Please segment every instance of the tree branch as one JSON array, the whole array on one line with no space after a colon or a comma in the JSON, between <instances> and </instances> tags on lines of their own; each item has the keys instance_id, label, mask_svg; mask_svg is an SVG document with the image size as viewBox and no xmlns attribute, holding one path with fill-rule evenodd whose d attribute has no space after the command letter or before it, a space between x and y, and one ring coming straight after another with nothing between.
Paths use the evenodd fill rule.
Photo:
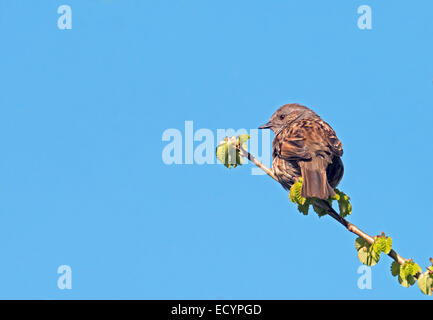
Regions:
<instances>
[{"instance_id":1,"label":"tree branch","mask_svg":"<svg viewBox=\"0 0 433 320\"><path fill-rule=\"evenodd\" d=\"M370 244L373 244L374 238L363 231L339 215L336 211L331 208L333 212L329 212L329 215L342 225L349 231L357 235L362 238ZM238 150L240 155L246 158L256 165L256 166L260 168L272 178L278 182L278 178L275 176L274 172L259 161L252 155L247 151L243 149L241 145L235 145L236 149ZM401 265L402 265L409 260L402 257L395 251L391 250L388 255L395 261Z\"/></svg>"}]
</instances>

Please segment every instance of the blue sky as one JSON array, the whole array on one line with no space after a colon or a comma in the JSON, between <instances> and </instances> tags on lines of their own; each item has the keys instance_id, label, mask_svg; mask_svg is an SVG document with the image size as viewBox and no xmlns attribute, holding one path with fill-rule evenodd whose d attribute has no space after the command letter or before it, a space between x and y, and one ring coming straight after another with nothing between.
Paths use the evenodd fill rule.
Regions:
<instances>
[{"instance_id":1,"label":"blue sky","mask_svg":"<svg viewBox=\"0 0 433 320\"><path fill-rule=\"evenodd\" d=\"M229 171L221 165L165 165L162 160L162 133L170 127L183 131L185 121L193 120L195 129L255 128L267 121L276 108L285 103L298 102L311 107L333 126L344 146L345 175L340 186L352 198L353 215L348 219L373 236L383 231L393 238L396 251L425 267L433 253L431 238L433 221L432 188L433 44L433 3L429 1L288 1L202 1L196 0L146 1L119 0L17 1L8 0L0 2L0 86L0 298L73 299L424 299L417 286L403 289L389 271L391 260L385 256L372 270L372 290L360 290L357 285L359 265L354 244L355 237L327 217L302 216L289 201L286 192L267 176L251 175L251 165ZM72 30L57 29L57 8L66 3L72 8ZM359 30L357 8L364 4L372 7L373 30ZM72 290L59 290L57 269L61 264L72 267Z\"/></svg>"}]
</instances>

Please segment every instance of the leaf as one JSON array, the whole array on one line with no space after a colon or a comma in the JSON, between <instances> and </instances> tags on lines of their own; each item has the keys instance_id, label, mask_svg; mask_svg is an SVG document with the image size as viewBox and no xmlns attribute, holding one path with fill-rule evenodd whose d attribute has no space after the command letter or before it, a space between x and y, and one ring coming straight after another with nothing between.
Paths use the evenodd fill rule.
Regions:
<instances>
[{"instance_id":1,"label":"leaf","mask_svg":"<svg viewBox=\"0 0 433 320\"><path fill-rule=\"evenodd\" d=\"M418 285L422 292L427 295L432 295L433 283L433 277L431 274L427 273L426 274L422 274L418 280Z\"/></svg>"},{"instance_id":2,"label":"leaf","mask_svg":"<svg viewBox=\"0 0 433 320\"><path fill-rule=\"evenodd\" d=\"M386 237L384 233L382 233L382 235L375 238L375 240L373 244L373 249L377 254L381 254L379 253L383 252L386 254L387 254L391 251L392 245L392 240L390 237Z\"/></svg>"},{"instance_id":3,"label":"leaf","mask_svg":"<svg viewBox=\"0 0 433 320\"><path fill-rule=\"evenodd\" d=\"M220 162L221 162L228 168L230 167L228 161L228 144L226 139L216 147L216 156Z\"/></svg>"},{"instance_id":4,"label":"leaf","mask_svg":"<svg viewBox=\"0 0 433 320\"><path fill-rule=\"evenodd\" d=\"M356 250L360 251L359 250L360 248L369 246L370 244L364 239L360 237L359 237L355 240L355 244Z\"/></svg>"},{"instance_id":5,"label":"leaf","mask_svg":"<svg viewBox=\"0 0 433 320\"><path fill-rule=\"evenodd\" d=\"M292 186L290 189L289 196L290 201L297 204L303 205L305 204L307 199L301 196L302 182L302 178L299 178Z\"/></svg>"},{"instance_id":6,"label":"leaf","mask_svg":"<svg viewBox=\"0 0 433 320\"><path fill-rule=\"evenodd\" d=\"M369 244L366 240L360 237L358 237L355 241L355 246L358 251L358 258L360 262L366 265L371 266L376 265L380 258L380 253L378 254L375 250L374 252L373 246Z\"/></svg>"},{"instance_id":7,"label":"leaf","mask_svg":"<svg viewBox=\"0 0 433 320\"><path fill-rule=\"evenodd\" d=\"M227 168L236 167L243 164L243 158L240 154L236 146L241 146L246 149L246 141L251 138L249 134L243 134L238 137L224 138L224 140L217 146L216 151L216 156L220 162L222 162Z\"/></svg>"},{"instance_id":8,"label":"leaf","mask_svg":"<svg viewBox=\"0 0 433 320\"><path fill-rule=\"evenodd\" d=\"M227 143L228 149L228 156L227 160L229 167L228 167L229 169L231 165L234 169L238 164L242 164L237 161L238 159L238 151L235 147L234 141L232 140L231 142L230 139L228 145Z\"/></svg>"},{"instance_id":9,"label":"leaf","mask_svg":"<svg viewBox=\"0 0 433 320\"><path fill-rule=\"evenodd\" d=\"M305 203L304 205L298 204L298 209L302 214L307 215L308 215L309 207L309 203Z\"/></svg>"},{"instance_id":10,"label":"leaf","mask_svg":"<svg viewBox=\"0 0 433 320\"><path fill-rule=\"evenodd\" d=\"M334 197L338 202L340 214L343 218L347 216L352 214L352 206L350 202L350 197L348 196L343 192L338 189L335 189L336 197Z\"/></svg>"},{"instance_id":11,"label":"leaf","mask_svg":"<svg viewBox=\"0 0 433 320\"><path fill-rule=\"evenodd\" d=\"M368 266L371 266L376 265L380 258L380 255L377 255L374 251L367 247L362 247L358 252L358 258L360 261L362 263Z\"/></svg>"},{"instance_id":12,"label":"leaf","mask_svg":"<svg viewBox=\"0 0 433 320\"><path fill-rule=\"evenodd\" d=\"M398 275L399 275L400 271L400 264L395 261L394 260L391 266L391 272L394 277Z\"/></svg>"},{"instance_id":13,"label":"leaf","mask_svg":"<svg viewBox=\"0 0 433 320\"><path fill-rule=\"evenodd\" d=\"M331 196L331 200L335 200L338 201L340 200L340 196L338 192L339 192L338 189L333 190L335 191L335 194L332 198Z\"/></svg>"},{"instance_id":14,"label":"leaf","mask_svg":"<svg viewBox=\"0 0 433 320\"><path fill-rule=\"evenodd\" d=\"M422 272L422 270L419 265L415 263L411 260L409 260L404 263L404 264L400 266L400 270L398 278L399 283L403 286L406 287L412 286L416 281L417 280L413 277L418 273Z\"/></svg>"},{"instance_id":15,"label":"leaf","mask_svg":"<svg viewBox=\"0 0 433 320\"><path fill-rule=\"evenodd\" d=\"M410 260L408 261L400 267L400 275L402 278L406 278L410 276L414 276L418 273L422 272L422 270L419 265Z\"/></svg>"},{"instance_id":16,"label":"leaf","mask_svg":"<svg viewBox=\"0 0 433 320\"><path fill-rule=\"evenodd\" d=\"M313 204L313 208L314 210L318 215L320 217L324 216L328 214L328 211L325 209L319 207Z\"/></svg>"},{"instance_id":17,"label":"leaf","mask_svg":"<svg viewBox=\"0 0 433 320\"><path fill-rule=\"evenodd\" d=\"M250 139L250 135L248 134L243 134L238 137L239 141L239 144L244 146L246 142Z\"/></svg>"},{"instance_id":18,"label":"leaf","mask_svg":"<svg viewBox=\"0 0 433 320\"><path fill-rule=\"evenodd\" d=\"M404 279L399 275L398 278L399 283L404 287L408 288L409 287L413 285L416 281L413 276L408 276L408 277Z\"/></svg>"},{"instance_id":19,"label":"leaf","mask_svg":"<svg viewBox=\"0 0 433 320\"><path fill-rule=\"evenodd\" d=\"M311 203L310 199L307 199L301 196L302 184L302 178L299 178L292 186L290 189L289 196L290 201L298 205L298 209L302 214L307 215L308 215L309 207Z\"/></svg>"},{"instance_id":20,"label":"leaf","mask_svg":"<svg viewBox=\"0 0 433 320\"><path fill-rule=\"evenodd\" d=\"M389 254L392 249L392 239L391 237L387 237L386 242L386 246L384 252L387 254Z\"/></svg>"},{"instance_id":21,"label":"leaf","mask_svg":"<svg viewBox=\"0 0 433 320\"><path fill-rule=\"evenodd\" d=\"M374 251L379 254L385 250L386 246L386 240L381 238L376 238L372 246Z\"/></svg>"},{"instance_id":22,"label":"leaf","mask_svg":"<svg viewBox=\"0 0 433 320\"><path fill-rule=\"evenodd\" d=\"M328 211L314 204L316 198L305 198L301 196L302 184L303 181L301 177L294 183L290 189L289 196L290 201L294 203L298 204L298 210L305 215L307 215L309 210L309 206L311 203L315 212L321 217L328 214ZM327 200L331 207L332 205L332 201L336 199L339 203L340 209L340 215L345 216L352 213L352 209L351 205L349 201L350 198L342 192L335 188L335 196L331 197Z\"/></svg>"}]
</instances>

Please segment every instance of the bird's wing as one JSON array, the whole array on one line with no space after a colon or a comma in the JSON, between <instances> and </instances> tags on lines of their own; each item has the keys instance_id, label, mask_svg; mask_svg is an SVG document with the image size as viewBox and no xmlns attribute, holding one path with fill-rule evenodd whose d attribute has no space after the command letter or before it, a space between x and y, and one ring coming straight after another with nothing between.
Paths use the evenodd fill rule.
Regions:
<instances>
[{"instance_id":1,"label":"bird's wing","mask_svg":"<svg viewBox=\"0 0 433 320\"><path fill-rule=\"evenodd\" d=\"M278 157L287 160L307 160L312 158L305 141L304 133L299 130L295 131L290 127L284 129L275 137L274 142L274 151Z\"/></svg>"},{"instance_id":2,"label":"bird's wing","mask_svg":"<svg viewBox=\"0 0 433 320\"><path fill-rule=\"evenodd\" d=\"M333 155L340 157L343 155L343 147L342 143L337 137L333 129L327 123L322 120L323 129L325 134L326 140L328 142L328 146L330 149Z\"/></svg>"},{"instance_id":3,"label":"bird's wing","mask_svg":"<svg viewBox=\"0 0 433 320\"><path fill-rule=\"evenodd\" d=\"M334 131L327 123L320 119L304 119L295 122L280 132L276 137L274 141L274 149L278 154L278 156L286 160L310 160L314 155L322 154L327 158L331 155L341 156L343 152L342 148L342 144L336 136Z\"/></svg>"}]
</instances>

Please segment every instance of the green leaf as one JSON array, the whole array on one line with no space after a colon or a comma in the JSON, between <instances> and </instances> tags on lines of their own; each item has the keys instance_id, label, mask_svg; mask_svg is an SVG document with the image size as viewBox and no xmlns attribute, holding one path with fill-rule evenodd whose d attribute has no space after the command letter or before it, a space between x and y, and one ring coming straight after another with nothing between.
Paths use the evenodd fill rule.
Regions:
<instances>
[{"instance_id":1,"label":"green leaf","mask_svg":"<svg viewBox=\"0 0 433 320\"><path fill-rule=\"evenodd\" d=\"M301 196L302 184L302 178L300 178L291 186L289 194L289 198L291 202L298 204L298 210L305 215L309 214L308 213L309 205L311 204L315 212L321 217L328 214L328 211L314 204L317 199L313 198L309 198L307 199ZM332 207L332 201L334 200L338 201L340 209L340 215L345 216L352 213L352 209L351 205L349 201L350 198L342 192L335 188L335 196L331 197L327 200Z\"/></svg>"},{"instance_id":2,"label":"green leaf","mask_svg":"<svg viewBox=\"0 0 433 320\"><path fill-rule=\"evenodd\" d=\"M340 196L338 192L339 192L338 189L334 189L335 193L335 195L329 199L338 201L340 200Z\"/></svg>"},{"instance_id":3,"label":"green leaf","mask_svg":"<svg viewBox=\"0 0 433 320\"><path fill-rule=\"evenodd\" d=\"M422 292L427 295L432 295L433 285L433 277L430 273L426 273L421 275L418 280L418 285Z\"/></svg>"},{"instance_id":4,"label":"green leaf","mask_svg":"<svg viewBox=\"0 0 433 320\"><path fill-rule=\"evenodd\" d=\"M355 240L355 244L356 250L360 251L359 250L363 247L367 247L371 245L364 239L360 237L359 237Z\"/></svg>"},{"instance_id":5,"label":"green leaf","mask_svg":"<svg viewBox=\"0 0 433 320\"><path fill-rule=\"evenodd\" d=\"M328 214L328 211L325 209L319 207L313 204L313 208L314 210L318 215L320 217L324 216Z\"/></svg>"},{"instance_id":6,"label":"green leaf","mask_svg":"<svg viewBox=\"0 0 433 320\"><path fill-rule=\"evenodd\" d=\"M340 216L345 217L348 215L352 214L352 206L350 202L350 197L349 197L343 192L338 189L335 189L336 196L333 199L337 200L338 202L340 214Z\"/></svg>"},{"instance_id":7,"label":"green leaf","mask_svg":"<svg viewBox=\"0 0 433 320\"><path fill-rule=\"evenodd\" d=\"M413 285L416 281L412 275L411 277L411 275L406 278L402 278L399 274L398 279L399 283L404 287L408 288L409 287Z\"/></svg>"},{"instance_id":8,"label":"green leaf","mask_svg":"<svg viewBox=\"0 0 433 320\"><path fill-rule=\"evenodd\" d=\"M407 260L404 264L400 266L400 270L398 278L399 283L403 286L406 287L412 286L416 281L417 280L413 277L422 271L422 270L419 265L415 263L411 260Z\"/></svg>"},{"instance_id":9,"label":"green leaf","mask_svg":"<svg viewBox=\"0 0 433 320\"><path fill-rule=\"evenodd\" d=\"M398 275L399 275L400 271L400 264L395 261L394 260L391 266L391 272L394 277Z\"/></svg>"},{"instance_id":10,"label":"green leaf","mask_svg":"<svg viewBox=\"0 0 433 320\"><path fill-rule=\"evenodd\" d=\"M383 235L376 237L375 236L375 240L373 244L373 249L377 254L381 254L379 253L383 252L386 254L387 254L391 251L392 245L392 240L390 237L386 237L384 233L381 234Z\"/></svg>"},{"instance_id":11,"label":"green leaf","mask_svg":"<svg viewBox=\"0 0 433 320\"><path fill-rule=\"evenodd\" d=\"M299 178L292 186L290 189L289 196L290 201L298 205L298 209L302 214L307 215L308 215L309 209L310 203L311 205L311 200L305 198L301 196L302 184L302 178Z\"/></svg>"},{"instance_id":12,"label":"green leaf","mask_svg":"<svg viewBox=\"0 0 433 320\"><path fill-rule=\"evenodd\" d=\"M230 167L228 161L228 145L227 140L225 140L217 146L216 151L216 155L217 159L221 162L228 168Z\"/></svg>"},{"instance_id":13,"label":"green leaf","mask_svg":"<svg viewBox=\"0 0 433 320\"><path fill-rule=\"evenodd\" d=\"M400 267L400 275L402 278L406 278L409 276L414 276L418 273L422 272L422 270L419 265L415 263L411 260L408 261Z\"/></svg>"},{"instance_id":14,"label":"green leaf","mask_svg":"<svg viewBox=\"0 0 433 320\"><path fill-rule=\"evenodd\" d=\"M385 254L389 254L392 249L392 239L391 237L387 237L386 241L386 245L385 250L384 249Z\"/></svg>"},{"instance_id":15,"label":"green leaf","mask_svg":"<svg viewBox=\"0 0 433 320\"><path fill-rule=\"evenodd\" d=\"M229 169L231 165L234 168L239 164L237 160L238 160L238 151L235 147L234 143L233 142L229 142L228 145L228 163L229 167L228 167Z\"/></svg>"},{"instance_id":16,"label":"green leaf","mask_svg":"<svg viewBox=\"0 0 433 320\"><path fill-rule=\"evenodd\" d=\"M216 156L220 162L221 162L228 168L234 168L238 165L243 165L243 158L240 154L236 146L242 146L245 150L246 146L246 141L251 138L248 134L244 134L237 137L226 138L216 147Z\"/></svg>"},{"instance_id":17,"label":"green leaf","mask_svg":"<svg viewBox=\"0 0 433 320\"><path fill-rule=\"evenodd\" d=\"M298 204L298 209L302 214L307 215L308 215L309 208L309 204L307 201L304 205Z\"/></svg>"},{"instance_id":18,"label":"green leaf","mask_svg":"<svg viewBox=\"0 0 433 320\"><path fill-rule=\"evenodd\" d=\"M366 247L362 247L358 252L358 258L360 261L362 263L368 266L374 266L379 261L380 257L381 256L377 254L370 248Z\"/></svg>"},{"instance_id":19,"label":"green leaf","mask_svg":"<svg viewBox=\"0 0 433 320\"><path fill-rule=\"evenodd\" d=\"M366 265L371 266L376 265L379 260L381 255L374 251L372 246L364 239L360 237L358 237L355 241L355 246L358 251L358 258L360 262Z\"/></svg>"},{"instance_id":20,"label":"green leaf","mask_svg":"<svg viewBox=\"0 0 433 320\"><path fill-rule=\"evenodd\" d=\"M301 196L302 182L302 178L299 178L292 186L290 189L289 196L290 201L299 205L303 205L305 204L307 199Z\"/></svg>"},{"instance_id":21,"label":"green leaf","mask_svg":"<svg viewBox=\"0 0 433 320\"><path fill-rule=\"evenodd\" d=\"M243 134L238 137L239 141L239 144L244 146L245 143L250 139L250 135L246 134Z\"/></svg>"}]
</instances>

